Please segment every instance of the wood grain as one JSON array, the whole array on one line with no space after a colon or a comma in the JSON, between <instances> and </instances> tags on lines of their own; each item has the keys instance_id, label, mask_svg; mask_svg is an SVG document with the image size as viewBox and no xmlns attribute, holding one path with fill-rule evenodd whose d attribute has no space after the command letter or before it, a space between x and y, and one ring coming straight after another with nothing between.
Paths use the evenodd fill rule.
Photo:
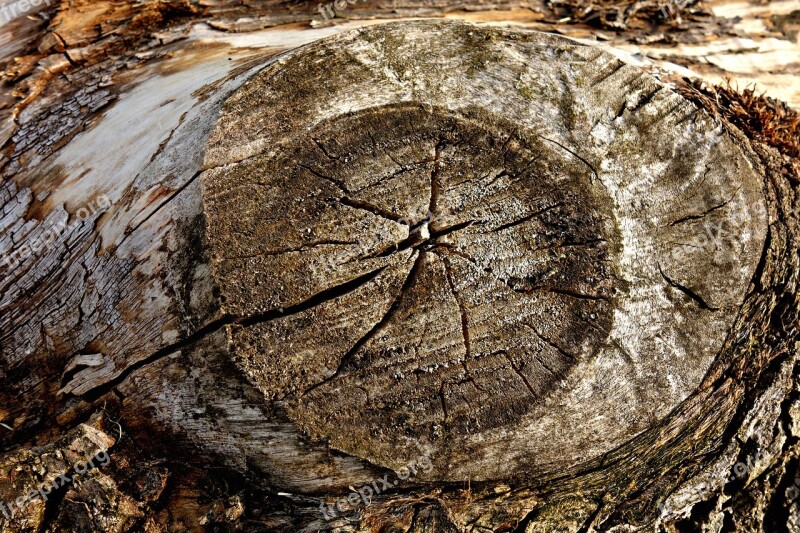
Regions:
<instances>
[{"instance_id":1,"label":"wood grain","mask_svg":"<svg viewBox=\"0 0 800 533\"><path fill-rule=\"evenodd\" d=\"M53 242L2 273L2 402L3 442L7 449L52 441L104 405L120 417L133 444L120 445L116 461L141 461L142 468L112 474L142 510L151 505L126 484L137 476L161 479L153 454L167 444L175 482L163 497L175 504L173 517L151 509L124 524L171 524L195 530L212 521L288 531L343 527L352 530L552 530L651 526L677 529L691 511L709 524L732 519L746 531L789 523L798 513L784 494L796 468L794 444L797 248L793 186L774 150L752 142L645 74L591 47L536 33L437 23L365 28L294 51L295 47L365 22L313 29L287 28L244 35L184 27L149 45L117 43L138 54L47 72L49 87L19 107L4 159L2 252L11 253L62 226ZM431 454L434 470L345 518L324 522L317 508L422 454ZM763 451L739 493L725 473L756 450ZM105 193L114 205L82 221L76 214ZM198 501L198 483L209 464L219 473L203 492L214 509ZM764 508L773 513L768 525L751 522ZM577 35L604 34L578 26L563 31ZM242 500L229 499L239 485L252 492ZM692 489L705 479L714 496ZM703 510L710 496L720 509ZM451 38L430 41L434 30Z\"/></svg>"}]
</instances>

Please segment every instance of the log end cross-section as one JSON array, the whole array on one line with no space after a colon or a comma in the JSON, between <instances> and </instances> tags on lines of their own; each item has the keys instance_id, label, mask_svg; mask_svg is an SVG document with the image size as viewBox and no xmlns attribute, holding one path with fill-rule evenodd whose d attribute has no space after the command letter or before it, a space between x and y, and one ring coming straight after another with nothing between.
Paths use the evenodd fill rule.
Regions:
<instances>
[{"instance_id":1,"label":"log end cross-section","mask_svg":"<svg viewBox=\"0 0 800 533\"><path fill-rule=\"evenodd\" d=\"M209 139L201 182L210 260L226 322L228 356L273 409L298 429L295 440L321 445L376 466L397 469L424 453L434 464L426 479L445 481L508 479L525 474L554 472L605 454L658 422L693 392L719 352L744 297L763 248L766 231L763 180L751 154L702 111L640 71L600 51L554 36L435 22L365 28L307 46L268 65L229 98Z\"/></svg>"}]
</instances>

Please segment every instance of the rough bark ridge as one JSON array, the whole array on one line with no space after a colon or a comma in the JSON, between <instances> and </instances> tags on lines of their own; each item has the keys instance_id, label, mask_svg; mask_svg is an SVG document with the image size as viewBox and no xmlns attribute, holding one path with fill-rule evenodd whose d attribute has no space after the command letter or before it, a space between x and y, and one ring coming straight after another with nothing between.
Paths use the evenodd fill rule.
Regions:
<instances>
[{"instance_id":1,"label":"rough bark ridge","mask_svg":"<svg viewBox=\"0 0 800 533\"><path fill-rule=\"evenodd\" d=\"M761 135L785 153L745 138L636 70L590 48L531 34L427 23L355 32L278 59L251 78L251 61L199 93L171 133L115 191L113 208L68 227L51 246L3 272L3 374L15 382L6 393L6 446L43 444L104 405L126 432L103 428L113 467L99 470L101 485L50 500L3 525L12 530L30 524L107 530L196 528L214 523L253 530L569 530L701 527L772 531L797 522L797 504L792 498L796 460L797 248L796 174L789 143L761 130ZM68 219L63 190L52 197L23 187L36 181L25 175L5 183L5 251ZM328 521L318 508L415 461L417 476ZM568 432L591 428L582 409L564 422L564 406L583 396L604 421L579 439ZM663 307L655 327L613 328L627 317L649 324L648 308ZM7 501L28 489L23 475L2 488ZM426 36L434 29L446 36L432 55ZM65 444L55 443L21 461L26 466ZM710 110L716 105L685 85L685 93ZM219 468L208 482L200 482L205 465ZM152 449L159 442L171 443L168 453ZM226 96L249 79L222 107Z\"/></svg>"}]
</instances>

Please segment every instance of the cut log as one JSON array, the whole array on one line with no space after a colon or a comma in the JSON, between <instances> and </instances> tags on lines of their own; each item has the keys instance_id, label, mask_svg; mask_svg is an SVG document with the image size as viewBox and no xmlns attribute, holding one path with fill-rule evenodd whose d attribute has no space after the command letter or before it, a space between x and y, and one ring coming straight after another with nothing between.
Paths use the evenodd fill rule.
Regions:
<instances>
[{"instance_id":1,"label":"cut log","mask_svg":"<svg viewBox=\"0 0 800 533\"><path fill-rule=\"evenodd\" d=\"M15 134L3 185L0 373L9 386L0 393L1 442L24 472L100 409L123 430L104 466L63 497L2 522L5 529L194 530L220 526L257 531L563 531L733 528L770 531L798 522L798 506L792 497L797 463L797 167L791 141L779 143L742 118L767 101L781 127L797 128L796 115L763 99L736 114L685 82L679 94L641 70L600 50L554 35L430 20L364 27L275 55L275 50L184 50L137 74L128 94L87 131L54 147L30 133L48 121L37 118ZM313 37L275 34L266 41L283 50ZM21 483L0 487L7 501ZM16 142L30 138L37 156ZM118 150L99 149L111 138Z\"/></svg>"}]
</instances>

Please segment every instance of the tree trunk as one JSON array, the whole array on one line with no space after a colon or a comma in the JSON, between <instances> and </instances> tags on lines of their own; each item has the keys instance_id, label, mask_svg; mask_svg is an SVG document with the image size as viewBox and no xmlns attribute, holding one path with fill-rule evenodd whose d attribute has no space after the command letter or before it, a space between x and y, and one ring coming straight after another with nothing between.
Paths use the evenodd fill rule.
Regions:
<instances>
[{"instance_id":1,"label":"tree trunk","mask_svg":"<svg viewBox=\"0 0 800 533\"><path fill-rule=\"evenodd\" d=\"M4 112L0 231L0 375L6 385L0 392L0 523L5 531L782 531L800 528L798 312L800 119L792 107L754 92L707 85L729 72L799 106L796 1L766 6L638 2L454 4L406 1L384 5L202 2L25 4L4 27Z\"/></svg>"}]
</instances>

